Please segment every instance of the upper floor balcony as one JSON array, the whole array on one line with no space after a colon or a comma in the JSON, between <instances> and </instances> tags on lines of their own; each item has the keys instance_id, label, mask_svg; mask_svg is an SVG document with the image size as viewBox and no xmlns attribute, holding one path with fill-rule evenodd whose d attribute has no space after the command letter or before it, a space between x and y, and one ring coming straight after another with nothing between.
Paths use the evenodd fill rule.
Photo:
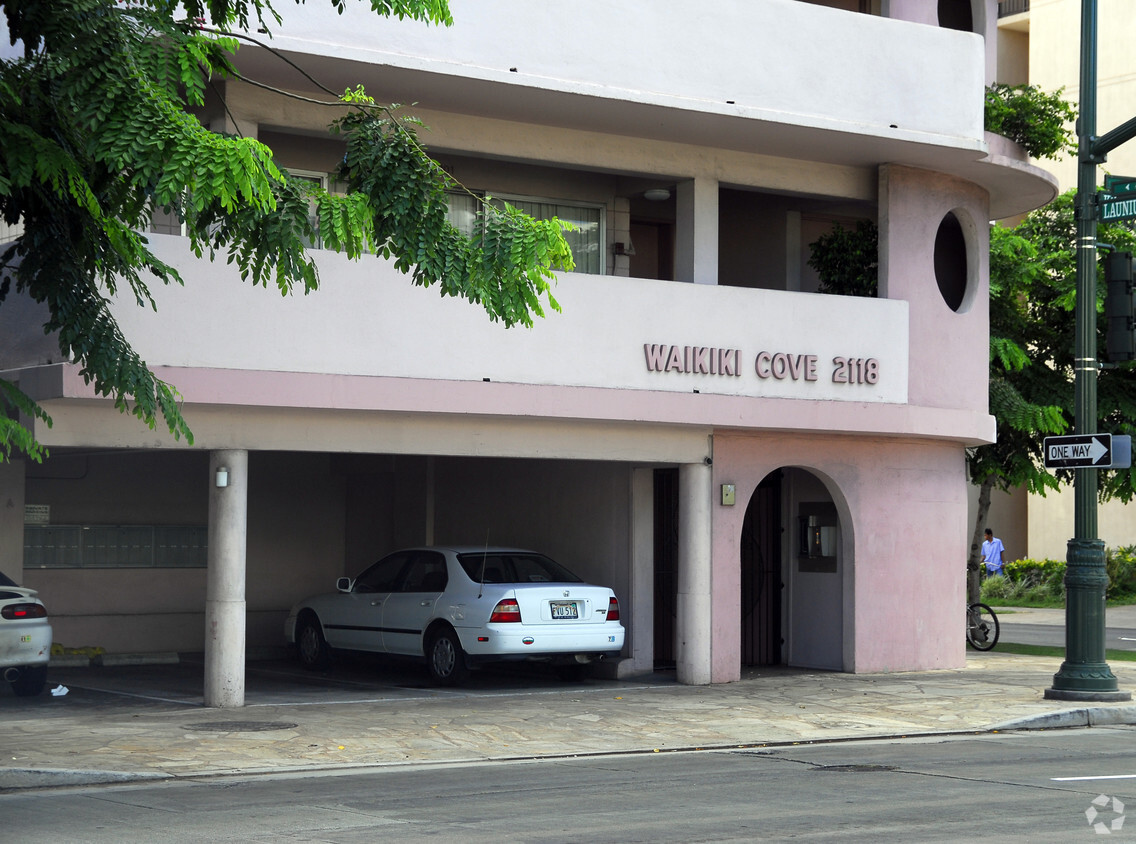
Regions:
<instances>
[{"instance_id":1,"label":"upper floor balcony","mask_svg":"<svg viewBox=\"0 0 1136 844\"><path fill-rule=\"evenodd\" d=\"M897 161L915 166L942 165L944 154L968 162L985 154L982 120L986 60L984 39L978 34L791 0L736 0L715 4L713 12L685 3L644 0L614 4L590 0L569 4L539 4L517 0L457 0L451 4L456 24L448 29L376 17L362 4L349 3L341 17L314 3L290 8L270 43L334 91L362 82L379 101L411 102L427 112L456 112L500 120L646 137L669 142L700 144L710 141L724 148L840 164ZM247 74L282 87L307 88L307 81L265 50L242 48L239 61Z\"/></svg>"}]
</instances>

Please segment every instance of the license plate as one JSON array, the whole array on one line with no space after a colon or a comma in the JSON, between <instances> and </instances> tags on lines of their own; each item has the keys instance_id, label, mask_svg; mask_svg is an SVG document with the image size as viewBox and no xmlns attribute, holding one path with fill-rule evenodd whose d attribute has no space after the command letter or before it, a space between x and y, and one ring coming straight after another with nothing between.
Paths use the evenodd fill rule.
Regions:
<instances>
[{"instance_id":1,"label":"license plate","mask_svg":"<svg viewBox=\"0 0 1136 844\"><path fill-rule=\"evenodd\" d=\"M578 606L576 601L554 601L550 602L551 608L551 614L553 619L578 619Z\"/></svg>"}]
</instances>

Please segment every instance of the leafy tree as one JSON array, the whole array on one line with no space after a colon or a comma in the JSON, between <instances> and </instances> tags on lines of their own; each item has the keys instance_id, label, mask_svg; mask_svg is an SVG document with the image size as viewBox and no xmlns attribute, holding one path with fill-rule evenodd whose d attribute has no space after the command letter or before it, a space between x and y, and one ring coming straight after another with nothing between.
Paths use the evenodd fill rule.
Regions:
<instances>
[{"instance_id":1,"label":"leafy tree","mask_svg":"<svg viewBox=\"0 0 1136 844\"><path fill-rule=\"evenodd\" d=\"M127 290L140 306L155 306L147 283L183 283L177 272L151 253L145 235L155 209L174 210L182 220L193 251L212 260L223 253L251 284L311 292L319 286L317 267L304 248L314 237L309 210L314 202L322 244L355 258L377 251L417 283L483 306L491 320L530 326L546 305L560 309L549 288L553 269L573 267L559 221L536 221L513 209L482 205L480 234L465 238L446 221L447 191L460 188L427 154L415 135L416 123L393 107L378 106L360 89L329 97L347 112L332 128L346 136L346 153L339 176L351 192L335 196L293 177L274 163L271 151L257 140L210 133L194 118L210 78L240 78L232 60L240 39L225 30L267 30L282 20L267 0L2 0L11 42L23 52L0 63L0 215L7 224L22 224L23 234L0 251L0 306L13 291L48 307L45 331L56 335L63 355L81 364L81 374L96 391L154 428L160 418L175 438L193 436L181 413L176 390L153 375L123 335L108 308L108 297ZM19 412L50 422L45 412L11 382L0 381L0 462L19 452L38 460L44 452L18 418ZM449 26L452 22L446 0L370 0L375 13ZM341 14L348 0L330 0Z\"/></svg>"},{"instance_id":2,"label":"leafy tree","mask_svg":"<svg viewBox=\"0 0 1136 844\"><path fill-rule=\"evenodd\" d=\"M1032 157L1058 159L1063 153L1077 149L1071 125L1076 115L1074 106L1062 97L1063 89L1048 93L1032 85L1014 86L995 84L986 88L984 121L986 130L1002 135L1020 144Z\"/></svg>"},{"instance_id":3,"label":"leafy tree","mask_svg":"<svg viewBox=\"0 0 1136 844\"><path fill-rule=\"evenodd\" d=\"M1015 228L992 226L990 262L990 408L998 423L998 442L970 450L967 463L972 482L980 487L979 504L968 565L971 572L972 599L976 595L980 545L992 489L1006 491L1021 486L1039 495L1073 480L1072 469L1053 473L1043 467L1042 439L1069 429L1074 419L1074 314L1076 298L1076 265L1074 205L1075 192L1069 191L1042 209L1032 212ZM1098 429L1117 434L1136 434L1136 364L1102 368L1098 376ZM1100 500L1130 501L1136 492L1136 474L1130 469L1097 471ZM1119 250L1136 249L1136 235L1124 224L1100 223L1097 240ZM1104 283L1098 283L1098 359L1105 359Z\"/></svg>"}]
</instances>

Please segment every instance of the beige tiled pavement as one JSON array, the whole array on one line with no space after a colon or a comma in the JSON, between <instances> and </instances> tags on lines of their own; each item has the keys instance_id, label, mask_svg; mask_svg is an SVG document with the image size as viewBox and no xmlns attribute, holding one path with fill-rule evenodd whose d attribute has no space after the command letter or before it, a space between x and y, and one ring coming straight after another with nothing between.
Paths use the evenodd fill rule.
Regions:
<instances>
[{"instance_id":1,"label":"beige tiled pavement","mask_svg":"<svg viewBox=\"0 0 1136 844\"><path fill-rule=\"evenodd\" d=\"M974 731L996 728L1081 725L1092 722L1136 723L1133 702L1077 703L1044 699L1061 660L995 652L968 654L965 669L866 675L775 668L749 671L740 682L706 687L680 686L667 674L627 680L591 680L567 686L552 679L493 674L461 690L434 690L416 673L404 670L392 682L376 683L374 667L364 666L322 678L289 679L285 667L250 665L247 704L242 709L205 709L200 702L200 665L53 669L49 683L67 685L67 696L18 699L5 690L0 702L0 789L125 779L331 769L601 753L642 752ZM1109 663L1122 690L1136 689L1136 662Z\"/></svg>"}]
</instances>

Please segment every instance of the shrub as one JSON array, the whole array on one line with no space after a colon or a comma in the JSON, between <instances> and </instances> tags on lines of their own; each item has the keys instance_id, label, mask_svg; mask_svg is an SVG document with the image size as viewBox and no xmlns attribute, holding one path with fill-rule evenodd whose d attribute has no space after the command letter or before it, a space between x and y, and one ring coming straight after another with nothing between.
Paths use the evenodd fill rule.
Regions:
<instances>
[{"instance_id":1,"label":"shrub","mask_svg":"<svg viewBox=\"0 0 1136 844\"><path fill-rule=\"evenodd\" d=\"M1037 560L1026 558L1004 564L1004 577L986 577L981 586L981 600L986 604L1054 606L1064 604L1065 596L1064 578L1066 567L1065 561L1049 559ZM1106 591L1106 599L1113 601L1136 600L1136 545L1105 550L1105 561L1109 582Z\"/></svg>"},{"instance_id":2,"label":"shrub","mask_svg":"<svg viewBox=\"0 0 1136 844\"><path fill-rule=\"evenodd\" d=\"M819 291L825 293L866 297L876 297L878 284L878 227L872 220L859 220L854 230L847 230L837 223L831 232L823 235L809 245L811 251L807 264L817 271L820 281Z\"/></svg>"},{"instance_id":3,"label":"shrub","mask_svg":"<svg viewBox=\"0 0 1136 844\"><path fill-rule=\"evenodd\" d=\"M1136 545L1112 549L1106 549L1106 568L1109 578L1109 584L1107 590L1107 599L1116 599L1136 597Z\"/></svg>"},{"instance_id":4,"label":"shrub","mask_svg":"<svg viewBox=\"0 0 1136 844\"><path fill-rule=\"evenodd\" d=\"M1061 98L1064 88L1049 94L1031 85L1017 86L996 84L986 88L985 107L985 130L1004 136L1019 144L1033 157L1056 159L1064 152L1075 150L1074 135L1069 125L1077 116L1073 104Z\"/></svg>"},{"instance_id":5,"label":"shrub","mask_svg":"<svg viewBox=\"0 0 1136 844\"><path fill-rule=\"evenodd\" d=\"M1022 605L1058 606L1064 603L1064 584L1065 562L1051 559L1042 560L1023 559L1006 563L1003 577L987 577L982 584L981 593L983 602Z\"/></svg>"}]
</instances>

